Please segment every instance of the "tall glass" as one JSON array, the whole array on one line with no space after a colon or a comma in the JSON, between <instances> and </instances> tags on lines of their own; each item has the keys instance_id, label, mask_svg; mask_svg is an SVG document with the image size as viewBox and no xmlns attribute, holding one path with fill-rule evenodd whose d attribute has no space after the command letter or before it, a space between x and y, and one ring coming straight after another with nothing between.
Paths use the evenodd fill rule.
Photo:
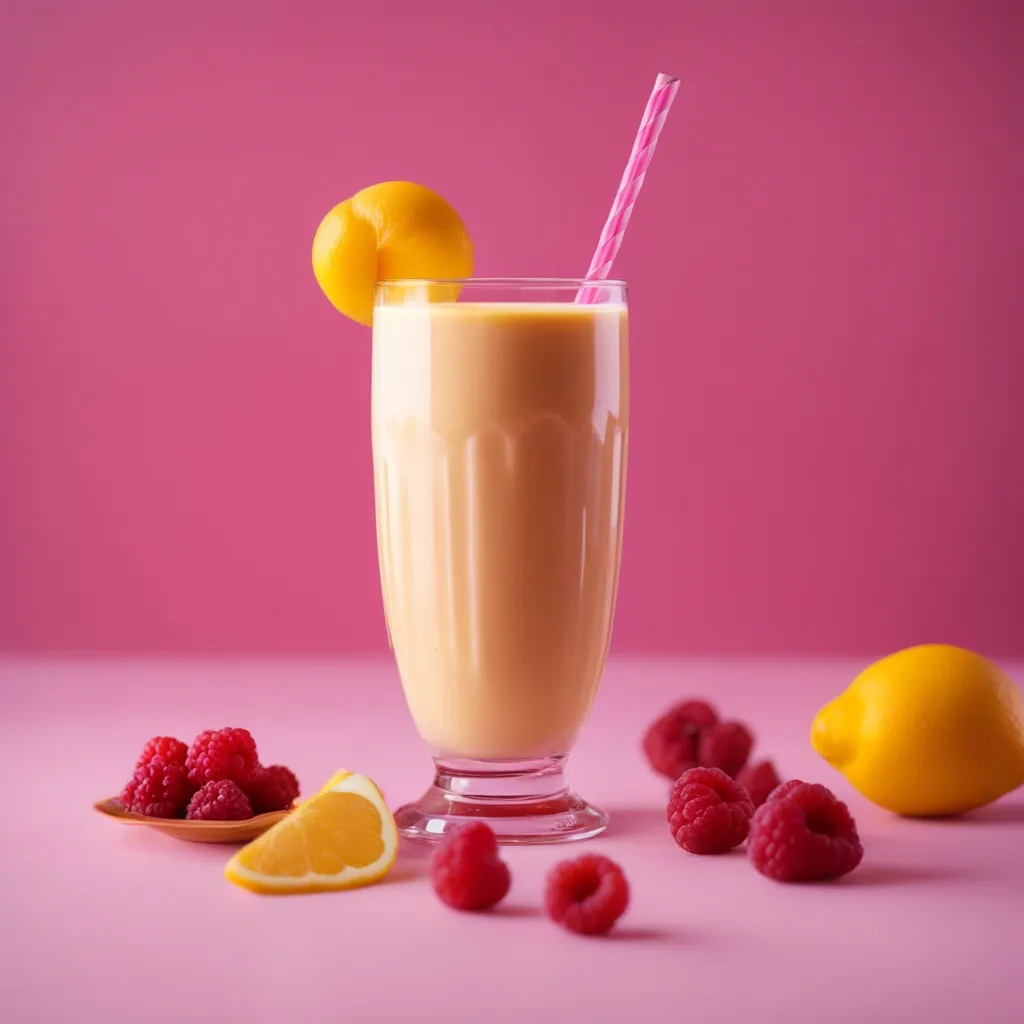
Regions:
<instances>
[{"instance_id":1,"label":"tall glass","mask_svg":"<svg viewBox=\"0 0 1024 1024\"><path fill-rule=\"evenodd\" d=\"M569 790L564 766L596 694L610 642L620 563L629 418L627 286L611 281L587 292L588 303L575 302L582 280L469 279L461 281L396 281L376 285L372 365L372 433L379 563L389 635L411 713L435 760L435 781L421 799L397 811L399 830L411 838L434 839L466 819L485 819L505 843L556 842L593 836L606 829L607 815Z\"/></svg>"}]
</instances>

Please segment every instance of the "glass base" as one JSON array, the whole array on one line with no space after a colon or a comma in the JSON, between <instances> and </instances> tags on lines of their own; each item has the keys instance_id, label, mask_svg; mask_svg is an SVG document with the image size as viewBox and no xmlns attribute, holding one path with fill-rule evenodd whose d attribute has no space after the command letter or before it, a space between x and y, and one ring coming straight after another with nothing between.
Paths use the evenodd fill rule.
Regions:
<instances>
[{"instance_id":1,"label":"glass base","mask_svg":"<svg viewBox=\"0 0 1024 1024\"><path fill-rule=\"evenodd\" d=\"M400 834L411 840L437 842L450 830L469 821L483 820L494 830L500 844L536 844L568 842L597 836L607 828L609 815L585 801L569 789L564 775L565 755L527 760L490 761L435 757L435 777L433 785L419 800L398 809L395 818Z\"/></svg>"}]
</instances>

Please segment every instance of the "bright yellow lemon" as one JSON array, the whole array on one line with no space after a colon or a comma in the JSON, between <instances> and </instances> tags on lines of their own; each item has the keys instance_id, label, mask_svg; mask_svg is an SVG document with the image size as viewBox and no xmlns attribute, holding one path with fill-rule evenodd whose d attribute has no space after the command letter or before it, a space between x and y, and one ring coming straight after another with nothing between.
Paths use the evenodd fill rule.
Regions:
<instances>
[{"instance_id":1,"label":"bright yellow lemon","mask_svg":"<svg viewBox=\"0 0 1024 1024\"><path fill-rule=\"evenodd\" d=\"M980 807L1024 784L1024 700L1014 683L991 662L969 651L948 645L934 644L908 648L871 665L838 697L819 711L812 726L811 741L816 751L843 774L869 801L906 816L937 816L957 814Z\"/></svg>"},{"instance_id":2,"label":"bright yellow lemon","mask_svg":"<svg viewBox=\"0 0 1024 1024\"><path fill-rule=\"evenodd\" d=\"M423 186L408 182L386 182L367 187L330 210L317 229L312 246L312 262L315 276L326 296L341 313L368 327L372 322L374 282L412 278L461 278L471 276L473 268L473 250L469 235L459 215L443 197Z\"/></svg>"}]
</instances>

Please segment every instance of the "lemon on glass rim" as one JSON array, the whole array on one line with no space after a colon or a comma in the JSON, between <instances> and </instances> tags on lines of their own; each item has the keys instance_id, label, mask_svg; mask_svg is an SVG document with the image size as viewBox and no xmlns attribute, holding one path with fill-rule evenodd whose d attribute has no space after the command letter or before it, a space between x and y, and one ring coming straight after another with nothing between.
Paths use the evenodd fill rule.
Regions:
<instances>
[{"instance_id":1,"label":"lemon on glass rim","mask_svg":"<svg viewBox=\"0 0 1024 1024\"><path fill-rule=\"evenodd\" d=\"M863 796L882 807L904 816L942 816L962 813L990 803L1024 783L1024 699L1014 683L995 665L973 652L945 644L929 644L902 650L867 667L843 693L820 710L812 725L811 742L816 751L843 774Z\"/></svg>"},{"instance_id":2,"label":"lemon on glass rim","mask_svg":"<svg viewBox=\"0 0 1024 1024\"><path fill-rule=\"evenodd\" d=\"M368 186L330 210L320 223L313 240L312 261L315 277L329 300L343 314L365 326L372 324L374 283L378 281L410 279L446 279L471 277L473 269L473 248L466 227L456 211L444 198L426 187L410 182L394 181Z\"/></svg>"}]
</instances>

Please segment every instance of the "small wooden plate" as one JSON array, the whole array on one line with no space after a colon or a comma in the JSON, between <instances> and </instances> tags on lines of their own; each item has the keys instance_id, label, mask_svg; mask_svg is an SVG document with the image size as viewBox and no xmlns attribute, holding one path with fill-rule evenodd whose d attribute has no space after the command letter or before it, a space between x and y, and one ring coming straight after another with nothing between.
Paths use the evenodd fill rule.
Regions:
<instances>
[{"instance_id":1,"label":"small wooden plate","mask_svg":"<svg viewBox=\"0 0 1024 1024\"><path fill-rule=\"evenodd\" d=\"M237 821L196 821L150 817L125 811L115 797L96 802L93 806L96 811L123 824L147 826L176 839L192 842L223 844L238 844L250 842L286 817L289 811L281 811L262 814L251 818Z\"/></svg>"}]
</instances>

